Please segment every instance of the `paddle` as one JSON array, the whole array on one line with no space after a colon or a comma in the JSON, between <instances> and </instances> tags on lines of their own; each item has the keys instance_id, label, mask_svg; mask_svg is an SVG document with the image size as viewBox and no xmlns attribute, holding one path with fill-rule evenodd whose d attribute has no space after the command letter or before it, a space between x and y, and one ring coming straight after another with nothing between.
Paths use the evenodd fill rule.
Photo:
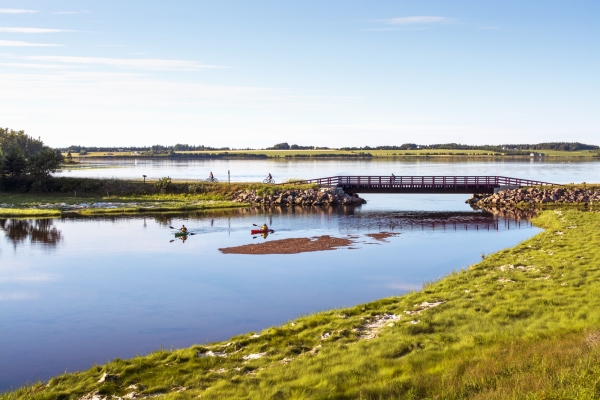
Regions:
<instances>
[{"instance_id":1,"label":"paddle","mask_svg":"<svg viewBox=\"0 0 600 400\"><path fill-rule=\"evenodd\" d=\"M258 227L263 227L256 224L252 224L253 226ZM274 230L272 229L268 229L268 231L273 231L274 233Z\"/></svg>"},{"instance_id":2,"label":"paddle","mask_svg":"<svg viewBox=\"0 0 600 400\"><path fill-rule=\"evenodd\" d=\"M187 235L190 236L196 235L196 233L190 232L188 230ZM171 226L168 227L175 230L176 230L180 232L181 232L181 230L173 227ZM173 240L169 241L171 242L175 241Z\"/></svg>"}]
</instances>

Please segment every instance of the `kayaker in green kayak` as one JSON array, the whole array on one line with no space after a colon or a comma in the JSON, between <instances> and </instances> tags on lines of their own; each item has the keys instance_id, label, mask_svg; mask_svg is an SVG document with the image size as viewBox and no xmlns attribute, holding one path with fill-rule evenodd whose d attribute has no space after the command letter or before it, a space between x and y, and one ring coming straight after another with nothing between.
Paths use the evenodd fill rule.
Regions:
<instances>
[{"instance_id":1,"label":"kayaker in green kayak","mask_svg":"<svg viewBox=\"0 0 600 400\"><path fill-rule=\"evenodd\" d=\"M182 225L182 228L180 228L180 232L185 233L189 232L188 231L188 229L184 226L186 225Z\"/></svg>"}]
</instances>

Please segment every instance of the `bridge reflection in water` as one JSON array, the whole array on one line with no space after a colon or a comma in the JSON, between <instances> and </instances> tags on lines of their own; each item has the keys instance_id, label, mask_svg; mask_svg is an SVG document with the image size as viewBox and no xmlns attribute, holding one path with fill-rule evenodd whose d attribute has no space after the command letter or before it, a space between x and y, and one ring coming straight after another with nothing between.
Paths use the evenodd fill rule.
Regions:
<instances>
[{"instance_id":1,"label":"bridge reflection in water","mask_svg":"<svg viewBox=\"0 0 600 400\"><path fill-rule=\"evenodd\" d=\"M474 211L460 212L404 211L364 211L361 207L345 206L336 206L332 207L275 207L263 208L259 207L205 212L192 212L185 214L186 218L199 221L211 218L222 219L234 219L248 217L255 217L259 219L268 216L270 227L276 217L307 217L327 220L334 223L339 230L347 233L365 230L437 230L460 231L483 230L488 231L532 226L531 218L535 216L535 211L523 210L488 209L484 210L473 207ZM152 217L161 225L170 226L183 215L164 214ZM310 220L304 220L308 225Z\"/></svg>"},{"instance_id":2,"label":"bridge reflection in water","mask_svg":"<svg viewBox=\"0 0 600 400\"><path fill-rule=\"evenodd\" d=\"M398 231L407 230L413 231L418 230L469 231L508 229L533 226L529 219L515 219L497 215L485 212L412 212L390 213L362 213L358 215L353 215L339 221L340 229L353 230L369 229Z\"/></svg>"}]
</instances>

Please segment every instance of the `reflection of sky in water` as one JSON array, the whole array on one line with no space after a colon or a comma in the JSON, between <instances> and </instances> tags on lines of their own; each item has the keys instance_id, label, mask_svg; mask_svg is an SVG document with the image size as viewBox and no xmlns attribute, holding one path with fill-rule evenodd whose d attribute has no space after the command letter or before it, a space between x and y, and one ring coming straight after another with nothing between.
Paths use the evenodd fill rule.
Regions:
<instances>
[{"instance_id":1,"label":"reflection of sky in water","mask_svg":"<svg viewBox=\"0 0 600 400\"><path fill-rule=\"evenodd\" d=\"M458 212L421 213L385 210L395 196L379 197L357 210L332 209L310 213L297 209L274 210L268 213L247 209L224 212L125 217L73 218L29 222L29 227L19 226L31 235L16 241L9 239L11 221L6 221L0 243L0 390L63 372L89 368L95 361L102 363L115 357L125 358L149 352L160 347L179 347L216 340L223 340L237 333L260 330L314 311L353 305L421 288L421 284L478 261L481 255L514 245L538 231L527 222L498 220L490 215L466 211L463 203L441 195L442 204L453 204ZM276 231L268 240L328 234L338 236L358 234L357 250L339 250L291 255L223 255L216 248L260 242L262 238L253 239L249 232L251 224L269 223ZM168 225L179 226L183 223L196 234L183 243L174 239ZM402 234L381 243L365 236L369 232L392 230ZM41 230L34 235L48 240L32 240L35 226ZM397 196L397 202L408 201Z\"/></svg>"},{"instance_id":2,"label":"reflection of sky in water","mask_svg":"<svg viewBox=\"0 0 600 400\"><path fill-rule=\"evenodd\" d=\"M66 169L57 173L58 176L82 177L100 177L141 178L145 174L151 179L169 176L174 179L206 179L211 170L220 181L227 181L227 170L231 171L231 181L262 181L270 171L277 182L283 182L291 178L300 178L304 179L343 175L388 175L392 173L396 175L474 175L505 176L545 181L555 183L586 182L595 182L600 172L600 161L596 160L579 161L560 159L495 159L451 162L443 159L423 159L389 159L357 160L340 159L320 160L293 160L288 159L252 160L168 160L131 159L114 161L109 159L90 161L93 165L103 167L94 169Z\"/></svg>"}]
</instances>

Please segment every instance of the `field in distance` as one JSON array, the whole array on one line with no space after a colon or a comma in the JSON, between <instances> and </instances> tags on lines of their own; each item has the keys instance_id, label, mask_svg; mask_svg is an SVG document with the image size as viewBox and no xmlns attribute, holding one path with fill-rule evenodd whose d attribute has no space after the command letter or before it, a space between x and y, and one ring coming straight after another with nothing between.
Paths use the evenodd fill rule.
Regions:
<instances>
[{"instance_id":1,"label":"field in distance","mask_svg":"<svg viewBox=\"0 0 600 400\"><path fill-rule=\"evenodd\" d=\"M330 155L335 156L351 156L369 155L375 157L436 156L449 157L458 156L462 157L513 156L509 153L502 153L483 150L430 149L412 150L355 150L351 151L331 149L323 150L243 150L211 151L175 151L176 154L221 154L225 153L232 154L241 154L264 155L268 157L299 157L322 156ZM547 150L539 151L531 151L537 153L542 153L546 156L553 157L591 157L598 156L598 152L589 150L575 151ZM84 158L93 157L116 156L125 157L148 156L142 152L132 152L128 151L120 152L115 151L113 152L89 152L84 156L80 156L76 153L72 153L73 157L80 157ZM523 155L518 155L518 157L528 157ZM156 156L166 156L161 154Z\"/></svg>"}]
</instances>

